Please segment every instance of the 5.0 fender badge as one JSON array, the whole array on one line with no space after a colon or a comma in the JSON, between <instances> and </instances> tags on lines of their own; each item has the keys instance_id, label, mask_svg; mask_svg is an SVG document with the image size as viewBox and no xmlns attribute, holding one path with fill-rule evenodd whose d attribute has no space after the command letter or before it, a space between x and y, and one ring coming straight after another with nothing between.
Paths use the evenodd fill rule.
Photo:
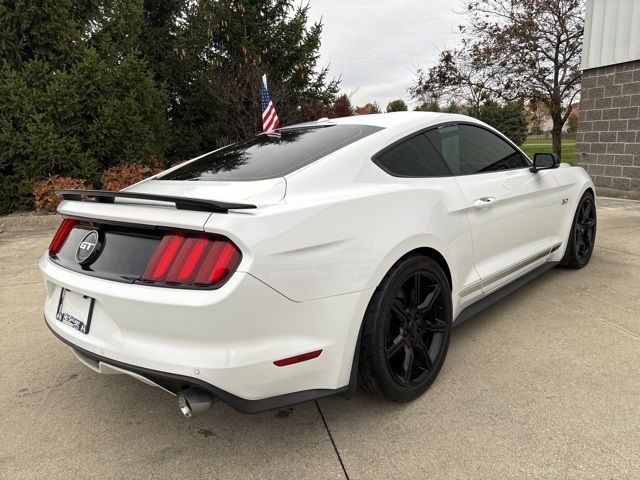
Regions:
<instances>
[{"instance_id":1,"label":"5.0 fender badge","mask_svg":"<svg viewBox=\"0 0 640 480\"><path fill-rule=\"evenodd\" d=\"M96 259L100 251L102 244L98 230L92 230L83 238L77 248L75 256L76 261L81 265L88 265Z\"/></svg>"}]
</instances>

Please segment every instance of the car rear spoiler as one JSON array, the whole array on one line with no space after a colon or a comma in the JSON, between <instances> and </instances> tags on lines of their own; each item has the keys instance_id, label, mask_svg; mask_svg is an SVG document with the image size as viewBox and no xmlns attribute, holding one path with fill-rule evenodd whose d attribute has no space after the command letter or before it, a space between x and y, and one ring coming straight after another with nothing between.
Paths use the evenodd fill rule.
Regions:
<instances>
[{"instance_id":1,"label":"car rear spoiler","mask_svg":"<svg viewBox=\"0 0 640 480\"><path fill-rule=\"evenodd\" d=\"M118 191L118 192L99 190L69 189L71 190L60 190L55 193L60 196L65 200L74 201L84 201L83 197L92 198L97 202L102 203L114 203L116 198L123 198L145 200L174 203L177 209L184 210L200 211L220 213L228 213L229 210L242 209L250 209L257 208L256 205L240 203L234 203L212 200L179 197L157 194L153 194Z\"/></svg>"}]
</instances>

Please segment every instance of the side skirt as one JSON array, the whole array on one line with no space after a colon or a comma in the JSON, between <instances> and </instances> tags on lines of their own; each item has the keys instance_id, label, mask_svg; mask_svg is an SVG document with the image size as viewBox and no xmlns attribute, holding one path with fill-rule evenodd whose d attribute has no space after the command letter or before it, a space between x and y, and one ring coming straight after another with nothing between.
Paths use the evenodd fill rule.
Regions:
<instances>
[{"instance_id":1,"label":"side skirt","mask_svg":"<svg viewBox=\"0 0 640 480\"><path fill-rule=\"evenodd\" d=\"M545 272L553 268L561 262L548 262L538 267L508 284L482 298L478 301L464 308L453 321L453 326L457 326L469 319L513 292Z\"/></svg>"}]
</instances>

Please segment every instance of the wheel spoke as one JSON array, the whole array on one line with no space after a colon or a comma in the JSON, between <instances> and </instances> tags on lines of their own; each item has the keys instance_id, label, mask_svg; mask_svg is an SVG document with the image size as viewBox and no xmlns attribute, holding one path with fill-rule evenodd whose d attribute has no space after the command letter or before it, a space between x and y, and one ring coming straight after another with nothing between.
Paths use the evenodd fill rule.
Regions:
<instances>
[{"instance_id":1,"label":"wheel spoke","mask_svg":"<svg viewBox=\"0 0 640 480\"><path fill-rule=\"evenodd\" d=\"M589 202L585 202L585 203L583 206L581 214L582 220L581 224L582 223L587 220L589 219L590 208L591 206Z\"/></svg>"},{"instance_id":2,"label":"wheel spoke","mask_svg":"<svg viewBox=\"0 0 640 480\"><path fill-rule=\"evenodd\" d=\"M413 368L414 358L414 352L406 343L404 347L405 353L402 368L402 380L404 384L408 384L411 379L411 373Z\"/></svg>"},{"instance_id":3,"label":"wheel spoke","mask_svg":"<svg viewBox=\"0 0 640 480\"><path fill-rule=\"evenodd\" d=\"M591 229L586 232L586 237L585 239L591 248L593 245L593 234L594 236L593 229L592 231Z\"/></svg>"},{"instance_id":4,"label":"wheel spoke","mask_svg":"<svg viewBox=\"0 0 640 480\"><path fill-rule=\"evenodd\" d=\"M420 303L419 296L420 298L421 279L421 275L418 273L413 276L413 284L411 294L411 308L416 306Z\"/></svg>"},{"instance_id":5,"label":"wheel spoke","mask_svg":"<svg viewBox=\"0 0 640 480\"><path fill-rule=\"evenodd\" d=\"M446 322L437 318L433 318L435 319L425 321L423 325L424 330L434 333L445 332L447 328Z\"/></svg>"},{"instance_id":6,"label":"wheel spoke","mask_svg":"<svg viewBox=\"0 0 640 480\"><path fill-rule=\"evenodd\" d=\"M386 350L386 355L387 359L391 358L401 351L403 346L405 345L404 337L400 332L397 337L393 341L391 345Z\"/></svg>"},{"instance_id":7,"label":"wheel spoke","mask_svg":"<svg viewBox=\"0 0 640 480\"><path fill-rule=\"evenodd\" d=\"M432 365L431 360L429 356L427 347L421 339L415 345L414 349L417 357L420 362L421 362L423 366L426 371L432 371Z\"/></svg>"},{"instance_id":8,"label":"wheel spoke","mask_svg":"<svg viewBox=\"0 0 640 480\"><path fill-rule=\"evenodd\" d=\"M420 313L425 313L431 310L433 307L441 292L440 285L434 285L432 290L427 296L423 302L417 307Z\"/></svg>"},{"instance_id":9,"label":"wheel spoke","mask_svg":"<svg viewBox=\"0 0 640 480\"><path fill-rule=\"evenodd\" d=\"M594 243L595 229L595 223L594 208L592 202L586 201L580 211L580 223L576 227L576 253L581 258L585 258L591 252Z\"/></svg>"},{"instance_id":10,"label":"wheel spoke","mask_svg":"<svg viewBox=\"0 0 640 480\"><path fill-rule=\"evenodd\" d=\"M398 317L401 322L407 322L408 320L407 313L405 312L405 308L403 304L398 300L395 300L392 305L392 312L394 312Z\"/></svg>"},{"instance_id":11,"label":"wheel spoke","mask_svg":"<svg viewBox=\"0 0 640 480\"><path fill-rule=\"evenodd\" d=\"M577 253L581 258L584 254L585 244L582 235L579 235L576 242L576 251Z\"/></svg>"}]
</instances>

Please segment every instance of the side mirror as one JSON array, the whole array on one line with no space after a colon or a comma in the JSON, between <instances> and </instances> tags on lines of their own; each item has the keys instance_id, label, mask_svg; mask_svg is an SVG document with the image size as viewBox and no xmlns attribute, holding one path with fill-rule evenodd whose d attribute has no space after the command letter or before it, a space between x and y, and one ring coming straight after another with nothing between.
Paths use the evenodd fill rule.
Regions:
<instances>
[{"instance_id":1,"label":"side mirror","mask_svg":"<svg viewBox=\"0 0 640 480\"><path fill-rule=\"evenodd\" d=\"M552 169L558 167L560 163L558 157L555 153L539 153L534 153L533 165L530 169L531 172L535 173L541 170Z\"/></svg>"}]
</instances>

